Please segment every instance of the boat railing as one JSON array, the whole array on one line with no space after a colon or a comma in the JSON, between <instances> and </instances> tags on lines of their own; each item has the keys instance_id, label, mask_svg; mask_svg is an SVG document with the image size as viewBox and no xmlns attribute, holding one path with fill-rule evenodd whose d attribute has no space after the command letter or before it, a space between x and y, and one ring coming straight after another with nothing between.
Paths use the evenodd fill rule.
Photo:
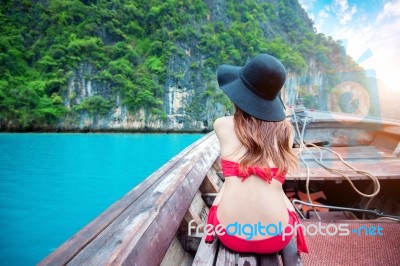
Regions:
<instances>
[{"instance_id":1,"label":"boat railing","mask_svg":"<svg viewBox=\"0 0 400 266\"><path fill-rule=\"evenodd\" d=\"M93 221L68 240L42 261L38 265L156 265L160 264L184 217L193 199L209 169L219 155L219 149L218 140L213 132L206 135L185 149L111 206Z\"/></svg>"}]
</instances>

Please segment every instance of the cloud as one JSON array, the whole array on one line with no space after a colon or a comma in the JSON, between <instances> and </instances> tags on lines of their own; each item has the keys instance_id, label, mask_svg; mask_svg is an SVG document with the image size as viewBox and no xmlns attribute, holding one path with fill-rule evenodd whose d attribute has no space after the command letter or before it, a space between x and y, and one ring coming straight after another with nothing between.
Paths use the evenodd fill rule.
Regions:
<instances>
[{"instance_id":1,"label":"cloud","mask_svg":"<svg viewBox=\"0 0 400 266\"><path fill-rule=\"evenodd\" d=\"M314 24L318 32L322 32L332 37L336 40L344 40L347 45L347 53L356 61L360 60L361 67L375 71L377 78L382 80L388 87L394 90L400 91L400 45L400 0L390 0L380 4L372 0L365 1L362 6L361 2L357 2L358 6L350 4L348 0L333 0L318 10L314 0L300 0L301 5L307 12L312 19L315 15ZM360 58L367 50L372 50L372 56Z\"/></svg>"},{"instance_id":2,"label":"cloud","mask_svg":"<svg viewBox=\"0 0 400 266\"><path fill-rule=\"evenodd\" d=\"M381 11L376 16L366 13L358 16L356 20L346 26L329 33L335 39L346 39L348 44L346 52L356 60L366 51L370 48L373 56L360 63L366 69L371 69L375 71L378 79L381 79L391 89L400 91L400 77L399 73L400 65L400 49L399 45L400 41L400 0L395 0L385 4Z\"/></svg>"},{"instance_id":3,"label":"cloud","mask_svg":"<svg viewBox=\"0 0 400 266\"><path fill-rule=\"evenodd\" d=\"M315 16L313 12L314 8L314 5L316 0L299 0L299 2L302 8L308 13L309 17L311 20L315 20Z\"/></svg>"},{"instance_id":4,"label":"cloud","mask_svg":"<svg viewBox=\"0 0 400 266\"><path fill-rule=\"evenodd\" d=\"M327 20L330 16L326 8L323 9L318 12L318 13L314 22L315 26L318 31L322 31L321 30L326 22Z\"/></svg>"},{"instance_id":5,"label":"cloud","mask_svg":"<svg viewBox=\"0 0 400 266\"><path fill-rule=\"evenodd\" d=\"M308 12L312 12L314 8L315 0L299 0L300 5L304 8L303 9L307 11Z\"/></svg>"},{"instance_id":6,"label":"cloud","mask_svg":"<svg viewBox=\"0 0 400 266\"><path fill-rule=\"evenodd\" d=\"M343 25L345 25L350 21L352 20L353 16L357 11L357 9L356 5L350 6L347 0L335 0L329 7L328 5L328 9L339 18L339 23Z\"/></svg>"},{"instance_id":7,"label":"cloud","mask_svg":"<svg viewBox=\"0 0 400 266\"><path fill-rule=\"evenodd\" d=\"M307 10L308 14L312 14L310 16L314 21L315 26L318 31L328 33L334 28L338 26L347 25L352 21L354 16L357 12L357 5L349 5L348 0L333 0L333 1L325 5L320 9L315 16L312 10ZM303 9L305 7L309 8L313 8L315 2L311 3L307 1L303 5Z\"/></svg>"},{"instance_id":8,"label":"cloud","mask_svg":"<svg viewBox=\"0 0 400 266\"><path fill-rule=\"evenodd\" d=\"M395 16L399 16L400 14L400 1L392 1L385 4L384 7L383 11L378 14L377 17L377 21L384 20L382 19L389 18Z\"/></svg>"},{"instance_id":9,"label":"cloud","mask_svg":"<svg viewBox=\"0 0 400 266\"><path fill-rule=\"evenodd\" d=\"M374 54L373 61L374 65L372 66L376 69L378 78L382 79L391 89L400 90L400 80L399 76L400 62L400 48L398 44L400 43L400 17L397 17L389 21L391 22L382 23L377 22L374 26L368 39L366 40ZM397 1L398 6L400 1Z\"/></svg>"}]
</instances>

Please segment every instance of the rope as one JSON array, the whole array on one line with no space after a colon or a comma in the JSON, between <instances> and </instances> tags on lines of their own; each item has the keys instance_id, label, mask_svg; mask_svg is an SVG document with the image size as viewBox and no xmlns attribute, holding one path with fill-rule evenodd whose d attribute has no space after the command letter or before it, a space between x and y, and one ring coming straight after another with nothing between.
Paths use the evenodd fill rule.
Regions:
<instances>
[{"instance_id":1,"label":"rope","mask_svg":"<svg viewBox=\"0 0 400 266\"><path fill-rule=\"evenodd\" d=\"M300 159L306 167L307 172L306 183L306 192L308 199L309 203L313 203L310 196L309 188L310 170L309 166L302 156L302 152L303 148L307 148L304 144L304 140L303 142L305 130L307 119L307 117L305 117L305 119L301 134L299 129L297 117L293 109L293 114L295 119L296 131L300 139L300 148L297 154L299 154L300 158ZM321 218L315 208L314 206L313 209L317 216L320 221L321 219Z\"/></svg>"},{"instance_id":2,"label":"rope","mask_svg":"<svg viewBox=\"0 0 400 266\"><path fill-rule=\"evenodd\" d=\"M389 220L393 221L400 222L400 220L392 217L380 217L374 220Z\"/></svg>"},{"instance_id":3,"label":"rope","mask_svg":"<svg viewBox=\"0 0 400 266\"><path fill-rule=\"evenodd\" d=\"M307 144L316 148L320 154L319 159L315 158L311 151L307 147L304 142L304 134L307 123L308 116L304 117L304 122L301 134L298 126L299 122L294 108L291 108L295 122L295 126L296 132L300 139L300 146L298 152L300 159L305 166L307 170L306 185L306 191L309 203L312 203L309 190L309 186L310 172L309 166L306 162L303 157L303 150L306 150L313 160L329 172L336 174L341 176L348 181L353 189L360 195L364 197L368 197L369 199L365 207L367 209L375 196L379 193L380 189L380 184L378 179L372 174L366 171L356 169L342 158L340 154L328 148L323 147L319 147L314 144ZM371 179L374 185L374 192L370 194L364 193L357 189L353 182L347 175L348 174L355 173L366 176ZM343 164L351 169L342 169L332 168L328 166L323 163L323 156L322 149L332 153L336 155ZM313 208L319 219L321 219L318 213L315 209L315 206ZM365 215L362 216L365 217Z\"/></svg>"}]
</instances>

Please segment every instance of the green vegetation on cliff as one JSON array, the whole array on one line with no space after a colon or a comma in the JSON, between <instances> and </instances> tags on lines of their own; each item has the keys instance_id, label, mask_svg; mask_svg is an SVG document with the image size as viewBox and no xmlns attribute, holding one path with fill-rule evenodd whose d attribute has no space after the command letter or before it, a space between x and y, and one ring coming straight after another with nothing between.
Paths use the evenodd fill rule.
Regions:
<instances>
[{"instance_id":1,"label":"green vegetation on cliff","mask_svg":"<svg viewBox=\"0 0 400 266\"><path fill-rule=\"evenodd\" d=\"M25 129L50 126L63 117L86 112L91 115L106 115L115 106L117 95L121 97L123 103L133 112L143 108L160 117L165 117L164 93L167 79L181 79L184 74L172 71L168 64L173 56L183 58L188 57L183 46L189 46L193 53L201 54L204 60L191 62L189 69L200 72L205 85L199 88L188 113L194 116L201 111L202 101L207 98L228 105L225 99L209 85L217 66L221 63L242 64L260 52L267 52L281 59L290 72L301 74L307 69L307 60L312 57L326 73L355 66L345 55L338 44L322 34L316 34L312 23L295 0L276 0L266 1L246 0L242 1L228 0L139 0L133 1L109 0L4 0L0 8L0 123L2 129ZM67 94L70 78L82 63L93 66L93 76L85 77L109 88L109 94L92 96L67 108L66 101L73 102L75 96ZM220 18L212 8L213 4L223 5L223 14Z\"/></svg>"}]
</instances>

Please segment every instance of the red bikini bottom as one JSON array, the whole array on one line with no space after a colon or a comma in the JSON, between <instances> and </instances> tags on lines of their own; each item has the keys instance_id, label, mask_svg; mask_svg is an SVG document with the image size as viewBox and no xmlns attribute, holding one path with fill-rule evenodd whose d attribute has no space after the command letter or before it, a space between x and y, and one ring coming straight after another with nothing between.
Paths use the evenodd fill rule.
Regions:
<instances>
[{"instance_id":1,"label":"red bikini bottom","mask_svg":"<svg viewBox=\"0 0 400 266\"><path fill-rule=\"evenodd\" d=\"M219 240L229 249L239 252L249 252L263 254L274 253L284 249L291 239L293 235L292 231L295 224L300 224L297 214L293 211L288 210L289 216L289 220L288 224L292 225L292 228L288 227L285 228L285 236L283 239L282 235L275 235L266 239L248 240L236 236L232 234L228 234L223 226L218 226L220 223L216 214L218 205L213 205L210 209L207 224L217 230ZM304 252L308 254L308 248L306 244L301 226L297 226L297 247L298 253ZM206 243L212 243L214 239L215 230L207 230L208 234L205 239Z\"/></svg>"}]
</instances>

